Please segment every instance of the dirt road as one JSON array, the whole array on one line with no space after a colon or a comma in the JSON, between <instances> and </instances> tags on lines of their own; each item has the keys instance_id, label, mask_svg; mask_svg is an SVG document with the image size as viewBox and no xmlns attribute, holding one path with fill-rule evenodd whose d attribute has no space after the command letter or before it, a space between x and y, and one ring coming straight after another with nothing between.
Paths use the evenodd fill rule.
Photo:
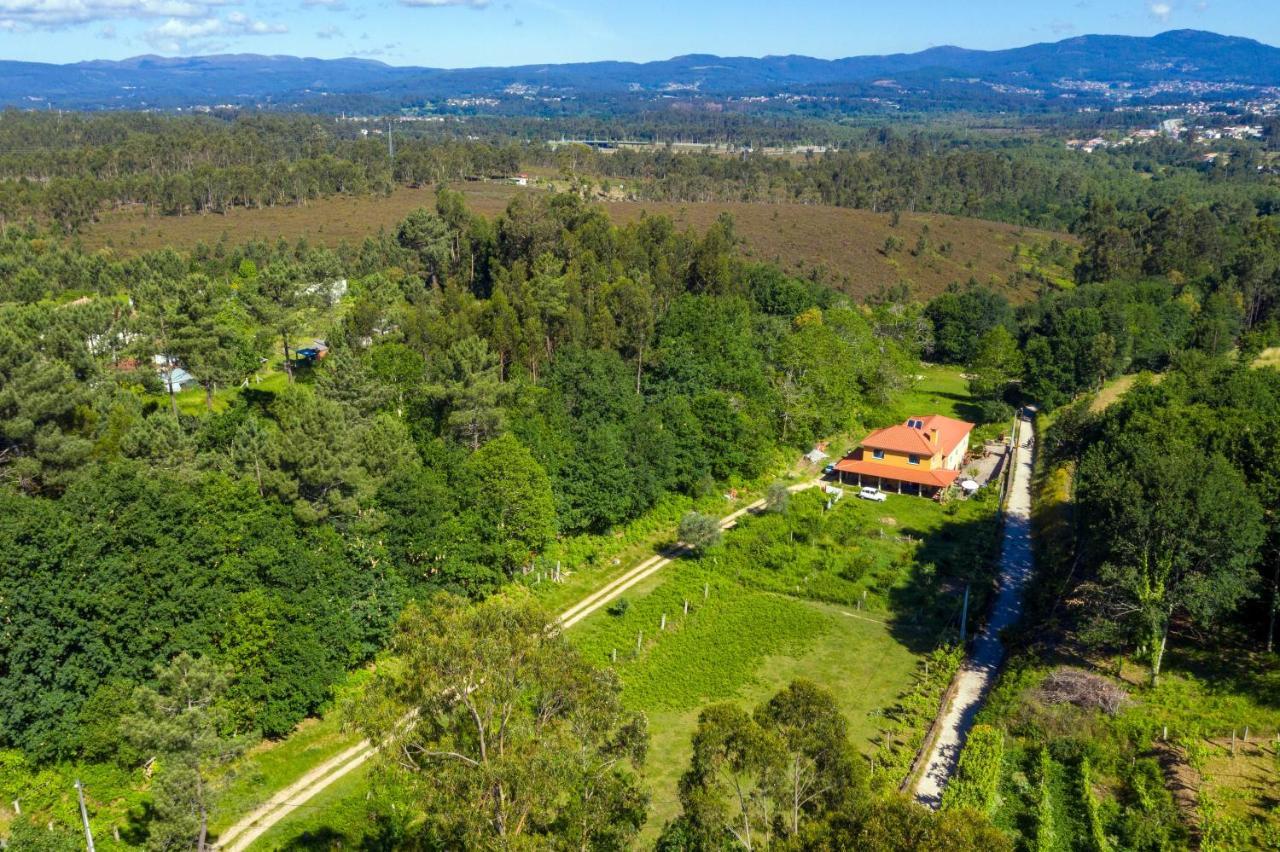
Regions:
<instances>
[{"instance_id":1,"label":"dirt road","mask_svg":"<svg viewBox=\"0 0 1280 852\"><path fill-rule=\"evenodd\" d=\"M364 741L319 765L293 784L281 790L218 837L213 848L227 852L242 852L271 828L332 784L367 761L377 750L368 740ZM569 628L605 606L625 591L663 568L676 558L689 552L688 545L678 544L645 560L560 614L559 620L564 628ZM758 500L722 518L719 525L722 530L730 529L747 513L763 507L765 500ZM821 480L810 480L788 487L794 492L821 484Z\"/></svg>"},{"instance_id":2,"label":"dirt road","mask_svg":"<svg viewBox=\"0 0 1280 852\"><path fill-rule=\"evenodd\" d=\"M966 736L1004 658L1004 648L999 638L1001 631L1015 622L1021 615L1025 585L1031 574L1033 561L1030 538L1031 485L1034 435L1032 422L1024 419L1019 426L1018 440L1032 445L1015 447L1013 476L1007 503L1003 538L998 596L985 629L975 640L970 655L957 674L953 698L944 712L926 765L915 786L914 794L917 801L936 809L941 803L942 791L953 772Z\"/></svg>"}]
</instances>

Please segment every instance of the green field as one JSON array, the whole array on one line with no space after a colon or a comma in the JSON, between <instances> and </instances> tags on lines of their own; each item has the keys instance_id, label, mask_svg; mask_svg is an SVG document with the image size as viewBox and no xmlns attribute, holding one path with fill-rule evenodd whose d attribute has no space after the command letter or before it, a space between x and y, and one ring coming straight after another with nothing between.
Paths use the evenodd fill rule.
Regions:
<instances>
[{"instance_id":1,"label":"green field","mask_svg":"<svg viewBox=\"0 0 1280 852\"><path fill-rule=\"evenodd\" d=\"M665 821L677 813L676 784L689 759L690 738L700 710L714 701L731 700L753 705L799 676L830 687L847 716L856 746L870 755L885 724L880 715L911 687L923 656L955 633L957 601L932 560L943 550L960 552L990 535L991 501L969 501L942 506L919 498L893 495L882 505L846 498L824 517L816 491L793 496L797 546L778 535L781 515L750 516L702 559L682 559L629 591L625 615L602 609L569 633L571 639L592 661L611 666L615 648L626 704L645 711L650 720L651 746L646 772L653 799L644 839L653 839ZM364 801L368 791L362 776L347 778L277 826L259 842L259 849L301 848L340 839L350 842L370 829ZM776 558L788 553L809 577L776 567L763 544L774 538ZM810 497L822 530L801 530L813 513L798 503ZM799 594L774 590L798 580Z\"/></svg>"},{"instance_id":2,"label":"green field","mask_svg":"<svg viewBox=\"0 0 1280 852\"><path fill-rule=\"evenodd\" d=\"M702 559L681 561L628 597L625 613L603 611L588 619L570 638L590 659L615 666L624 684L623 701L650 716L652 742L647 773L654 799L645 835L649 839L678 811L676 784L690 757L690 741L700 709L715 701L732 700L754 705L797 677L809 678L832 689L846 714L855 743L869 754L882 727L881 715L910 685L922 657L952 635L955 597L944 593L931 558L941 540L960 553L969 550L961 530L988 535L992 508L983 501L962 502L955 511L920 498L892 496L884 505L846 499L824 515L820 495L808 492L793 496L787 515L767 514L748 518Z\"/></svg>"}]
</instances>

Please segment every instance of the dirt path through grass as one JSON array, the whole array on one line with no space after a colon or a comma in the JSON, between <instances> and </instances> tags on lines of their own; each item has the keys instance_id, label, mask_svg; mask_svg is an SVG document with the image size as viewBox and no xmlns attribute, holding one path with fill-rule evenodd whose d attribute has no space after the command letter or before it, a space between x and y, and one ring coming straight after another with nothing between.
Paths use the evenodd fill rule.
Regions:
<instances>
[{"instance_id":1,"label":"dirt path through grass","mask_svg":"<svg viewBox=\"0 0 1280 852\"><path fill-rule=\"evenodd\" d=\"M310 771L298 781L282 790L229 828L217 839L214 848L228 852L241 852L269 830L334 783L367 761L377 750L367 739L355 746ZM564 628L569 628L602 608L630 588L656 573L689 550L687 545L678 542L674 547L646 559L624 574L588 596L561 614L559 620ZM743 516L764 506L763 498L733 512L721 519L720 529L731 529ZM821 480L815 479L789 486L790 491L795 492L819 485Z\"/></svg>"},{"instance_id":2,"label":"dirt path through grass","mask_svg":"<svg viewBox=\"0 0 1280 852\"><path fill-rule=\"evenodd\" d=\"M916 783L914 795L918 802L935 809L941 804L942 792L953 772L967 734L1004 658L1004 648L1000 640L1001 631L1013 624L1021 615L1025 585L1032 573L1033 561L1030 537L1031 484L1034 449L1034 431L1031 421L1022 419L1015 439L1013 476L1005 512L999 591L986 627L974 642L972 651L957 675L951 701L943 711L925 768Z\"/></svg>"}]
</instances>

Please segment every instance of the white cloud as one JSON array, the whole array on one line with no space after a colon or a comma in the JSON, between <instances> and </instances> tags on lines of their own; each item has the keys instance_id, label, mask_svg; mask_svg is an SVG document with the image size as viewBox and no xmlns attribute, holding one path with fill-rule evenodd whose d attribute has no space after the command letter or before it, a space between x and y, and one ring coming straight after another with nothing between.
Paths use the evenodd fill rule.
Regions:
<instances>
[{"instance_id":1,"label":"white cloud","mask_svg":"<svg viewBox=\"0 0 1280 852\"><path fill-rule=\"evenodd\" d=\"M146 31L144 38L157 50L168 53L179 53L212 49L216 39L245 36L278 34L287 32L288 28L281 24L274 24L251 18L239 11L234 11L221 18L211 17L192 19L169 18L161 24Z\"/></svg>"},{"instance_id":2,"label":"white cloud","mask_svg":"<svg viewBox=\"0 0 1280 852\"><path fill-rule=\"evenodd\" d=\"M225 5L230 0L0 0L0 27L13 30L52 29L83 23L133 18L193 18L209 15L214 7Z\"/></svg>"},{"instance_id":3,"label":"white cloud","mask_svg":"<svg viewBox=\"0 0 1280 852\"><path fill-rule=\"evenodd\" d=\"M328 40L342 36L343 34L342 30L335 26L329 26L315 33L316 37L323 40Z\"/></svg>"},{"instance_id":4,"label":"white cloud","mask_svg":"<svg viewBox=\"0 0 1280 852\"><path fill-rule=\"evenodd\" d=\"M435 8L444 7L464 7L477 9L486 8L489 4L490 0L399 0L400 4L406 6Z\"/></svg>"},{"instance_id":5,"label":"white cloud","mask_svg":"<svg viewBox=\"0 0 1280 852\"><path fill-rule=\"evenodd\" d=\"M1173 12L1173 8L1171 4L1166 2L1152 2L1148 4L1148 11L1152 17L1162 22L1167 22L1170 18Z\"/></svg>"}]
</instances>

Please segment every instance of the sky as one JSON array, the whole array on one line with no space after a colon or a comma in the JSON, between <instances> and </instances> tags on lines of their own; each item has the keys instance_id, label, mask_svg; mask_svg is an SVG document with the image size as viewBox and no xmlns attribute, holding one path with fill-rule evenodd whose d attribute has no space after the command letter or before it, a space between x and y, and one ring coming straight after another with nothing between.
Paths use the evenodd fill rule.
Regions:
<instances>
[{"instance_id":1,"label":"sky","mask_svg":"<svg viewBox=\"0 0 1280 852\"><path fill-rule=\"evenodd\" d=\"M1280 45L1280 11L1273 0L844 0L837 2L782 0L319 0L0 0L0 59L65 63L89 59L117 59L144 54L183 55L238 52L322 57L366 57L397 65L463 67L609 60L647 61L691 53L745 56L800 54L825 58L913 51L947 43L975 49L998 49L1092 33L1147 35L1178 28L1204 29Z\"/></svg>"}]
</instances>

